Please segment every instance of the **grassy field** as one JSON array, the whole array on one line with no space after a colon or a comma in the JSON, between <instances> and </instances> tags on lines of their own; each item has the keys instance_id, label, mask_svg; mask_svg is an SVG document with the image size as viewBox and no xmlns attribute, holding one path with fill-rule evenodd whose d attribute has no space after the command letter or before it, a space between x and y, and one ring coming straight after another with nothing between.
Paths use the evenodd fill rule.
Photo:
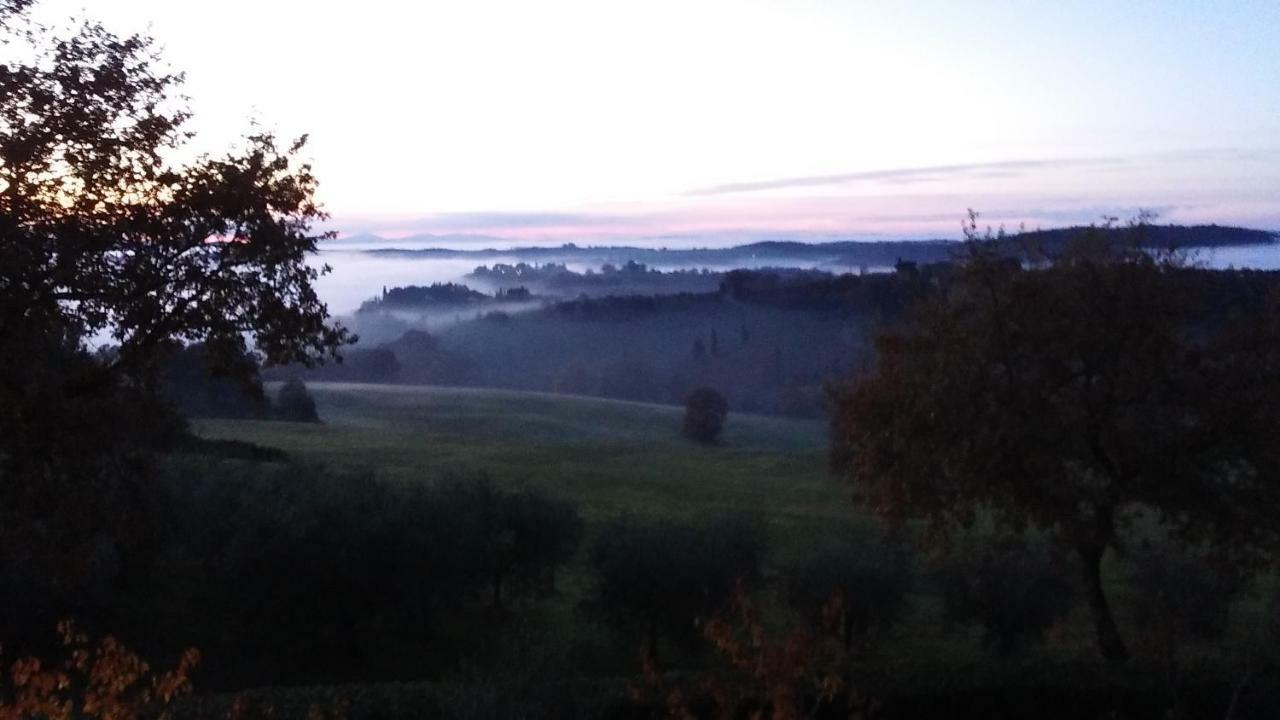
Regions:
<instances>
[{"instance_id":1,"label":"grassy field","mask_svg":"<svg viewBox=\"0 0 1280 720\"><path fill-rule=\"evenodd\" d=\"M195 431L208 438L241 440L282 449L295 459L335 466L367 468L390 480L414 482L487 473L495 483L508 486L531 485L578 502L588 521L621 513L652 517L693 518L724 510L755 515L767 522L775 539L793 547L806 535L832 523L846 523L855 515L848 490L825 471L825 427L820 421L731 414L720 446L702 446L680 436L681 408L580 397L497 390L317 383L311 386L323 424L230 420L195 420Z\"/></svg>"}]
</instances>

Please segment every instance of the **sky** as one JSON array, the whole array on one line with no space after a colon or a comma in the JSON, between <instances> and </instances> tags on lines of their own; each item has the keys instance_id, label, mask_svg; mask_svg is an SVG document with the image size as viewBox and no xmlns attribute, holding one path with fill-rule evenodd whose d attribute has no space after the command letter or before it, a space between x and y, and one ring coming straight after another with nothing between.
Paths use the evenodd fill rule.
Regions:
<instances>
[{"instance_id":1,"label":"sky","mask_svg":"<svg viewBox=\"0 0 1280 720\"><path fill-rule=\"evenodd\" d=\"M184 72L200 148L227 148L255 122L286 136L307 133L321 197L341 234L488 236L524 241L581 242L651 239L709 244L729 239L796 238L955 237L968 207L994 225L1052 227L1151 210L1169 222L1214 222L1280 230L1280 2L1181 0L1107 2L871 2L715 0L362 1L234 0L206 3L149 0L42 0L38 18L91 17L120 32L145 31L157 40L171 66Z\"/></svg>"}]
</instances>

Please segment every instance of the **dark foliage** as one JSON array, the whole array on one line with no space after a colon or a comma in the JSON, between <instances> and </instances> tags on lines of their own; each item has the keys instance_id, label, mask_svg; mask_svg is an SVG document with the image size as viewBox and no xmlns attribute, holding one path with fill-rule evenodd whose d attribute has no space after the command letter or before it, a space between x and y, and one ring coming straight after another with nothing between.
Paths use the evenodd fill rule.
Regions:
<instances>
[{"instance_id":1,"label":"dark foliage","mask_svg":"<svg viewBox=\"0 0 1280 720\"><path fill-rule=\"evenodd\" d=\"M850 649L855 641L868 639L873 633L883 632L897 623L909 608L907 594L912 589L913 580L910 554L900 543L868 537L849 537L846 542L829 542L786 573L786 593L789 604L801 611L817 628L833 621L846 649ZM835 618L823 616L833 611L839 614Z\"/></svg>"},{"instance_id":2,"label":"dark foliage","mask_svg":"<svg viewBox=\"0 0 1280 720\"><path fill-rule=\"evenodd\" d=\"M286 462L290 457L282 450L237 440L212 440L191 434L183 434L172 448L173 453L194 455L206 457L261 462Z\"/></svg>"},{"instance_id":3,"label":"dark foliage","mask_svg":"<svg viewBox=\"0 0 1280 720\"><path fill-rule=\"evenodd\" d=\"M575 505L554 499L539 491L527 490L512 493L497 490L487 482L453 483L440 491L444 506L457 515L452 521L461 525L462 533L451 539L469 558L472 571L488 583L491 608L502 609L504 597L525 594L542 595L554 590L556 569L570 560L581 539L583 526Z\"/></svg>"},{"instance_id":4,"label":"dark foliage","mask_svg":"<svg viewBox=\"0 0 1280 720\"><path fill-rule=\"evenodd\" d=\"M401 366L395 352L387 347L365 348L361 346L344 351L341 361L309 369L302 366L295 365L264 369L262 375L265 380L283 380L294 375L299 375L310 381L327 382L390 383L399 382Z\"/></svg>"},{"instance_id":5,"label":"dark foliage","mask_svg":"<svg viewBox=\"0 0 1280 720\"><path fill-rule=\"evenodd\" d=\"M1280 505L1280 488L1272 480L1280 471L1280 359L1280 324L1267 302L1280 301L1280 285L1268 278L1271 301L1236 302L1218 325L1204 321L1226 309L1205 310L1205 293L1220 281L1101 234L1083 236L1046 265L1030 269L998 252L998 244L973 237L969 257L900 324L877 339L878 363L873 375L854 378L832 394L832 465L851 479L864 499L892 521L925 518L934 537L971 525L979 512L989 512L1000 530L1015 534L1030 525L1047 531L1057 544L1077 555L1101 653L1116 660L1127 655L1100 578L1100 562L1140 512L1170 526L1175 541L1203 542L1248 555L1277 541L1272 515ZM1234 290L1253 294L1252 275L1234 276Z\"/></svg>"},{"instance_id":6,"label":"dark foliage","mask_svg":"<svg viewBox=\"0 0 1280 720\"><path fill-rule=\"evenodd\" d=\"M537 598L552 590L555 573L573 555L582 531L575 507L533 491L511 493L493 488L483 476L433 485L384 483L366 474L275 462L281 456L250 445L185 443L147 493L156 510L150 566L121 583L111 546L98 545L88 558L90 580L72 587L50 584L40 563L9 568L0 587L0 630L8 649L26 650L42 641L40 629L72 613L92 632L110 631L154 655L169 652L176 636L199 647L208 659L201 686L214 689L273 684L347 682L427 677L475 652L468 641L453 645L450 634L460 626L485 627L499 587L506 603L518 598Z\"/></svg>"},{"instance_id":7,"label":"dark foliage","mask_svg":"<svg viewBox=\"0 0 1280 720\"><path fill-rule=\"evenodd\" d=\"M1135 627L1153 651L1170 659L1175 659L1180 644L1188 640L1213 641L1220 639L1227 628L1231 606L1245 587L1240 569L1212 558L1165 547L1145 547L1128 555L1134 568L1133 583L1136 604L1141 610L1135 616Z\"/></svg>"},{"instance_id":8,"label":"dark foliage","mask_svg":"<svg viewBox=\"0 0 1280 720\"><path fill-rule=\"evenodd\" d=\"M265 418L270 412L270 405L258 376L256 359L246 354L235 360L233 366L225 370L214 365L202 343L176 349L164 362L160 375L160 391L183 416L190 417Z\"/></svg>"},{"instance_id":9,"label":"dark foliage","mask_svg":"<svg viewBox=\"0 0 1280 720\"><path fill-rule=\"evenodd\" d=\"M541 292L560 297L570 297L580 294L595 296L606 295L694 292L705 292L715 289L720 274L696 269L664 271L649 268L644 264L629 260L618 266L608 263L603 264L600 271L574 272L561 263L551 262L543 264L520 262L513 265L501 263L477 267L469 276L494 287L508 300L519 299L519 294L513 297L510 293L511 289L523 290L525 285L532 285Z\"/></svg>"},{"instance_id":10,"label":"dark foliage","mask_svg":"<svg viewBox=\"0 0 1280 720\"><path fill-rule=\"evenodd\" d=\"M2 42L14 48L0 68L0 506L5 514L0 565L23 565L41 557L48 582L61 585L92 584L105 573L126 584L150 562L152 454L172 441L176 423L159 398L157 377L175 342L200 342L211 366L229 376L244 371L248 337L269 362L319 362L350 339L345 330L328 325L326 309L313 290L319 271L306 264L321 235L311 229L325 215L314 201L316 179L300 157L303 141L282 143L269 134L255 133L229 154L179 164L190 137L179 93L181 78L163 67L147 37L120 37L91 22L64 38L39 25L10 26L10 13L28 4L10 2L0 9ZM92 353L85 349L92 338L105 336L116 343L112 352Z\"/></svg>"},{"instance_id":11,"label":"dark foliage","mask_svg":"<svg viewBox=\"0 0 1280 720\"><path fill-rule=\"evenodd\" d=\"M436 305L463 306L484 302L492 298L462 284L450 283L435 283L429 286L416 286L394 287L388 290L384 288L382 295L363 304L360 310L366 312L386 308L411 308Z\"/></svg>"},{"instance_id":12,"label":"dark foliage","mask_svg":"<svg viewBox=\"0 0 1280 720\"><path fill-rule=\"evenodd\" d=\"M717 441L723 429L728 413L728 404L724 397L712 388L697 388L685 399L685 412L682 423L682 434L701 443L713 443Z\"/></svg>"},{"instance_id":13,"label":"dark foliage","mask_svg":"<svg viewBox=\"0 0 1280 720\"><path fill-rule=\"evenodd\" d=\"M391 351L397 359L399 366L398 379L402 382L425 384L465 384L472 374L472 365L464 356L443 347L438 337L425 331L411 330L394 342L384 345L382 349Z\"/></svg>"},{"instance_id":14,"label":"dark foliage","mask_svg":"<svg viewBox=\"0 0 1280 720\"><path fill-rule=\"evenodd\" d=\"M1008 655L1033 643L1042 641L1047 630L1065 617L1074 605L1074 587L1067 579L1067 571L1062 562L1053 557L1044 544L1013 541L989 542L954 554L937 571L936 578L943 601L945 617L951 623L976 624L983 628L985 644L1002 655Z\"/></svg>"},{"instance_id":15,"label":"dark foliage","mask_svg":"<svg viewBox=\"0 0 1280 720\"><path fill-rule=\"evenodd\" d=\"M650 658L657 658L659 635L663 634L685 645L698 638L697 622L724 608L739 582L749 585L758 577L763 549L760 528L742 518L719 518L693 526L666 522L645 523L626 519L614 519L600 528L590 552L596 575L596 586L586 609L620 630L635 632L644 638L644 647Z\"/></svg>"},{"instance_id":16,"label":"dark foliage","mask_svg":"<svg viewBox=\"0 0 1280 720\"><path fill-rule=\"evenodd\" d=\"M1271 245L1277 243L1276 233L1230 226L1208 225L1194 225L1186 226L1145 224L1140 233L1136 236L1126 228L1109 225L1105 227L1074 227L1050 230L1037 230L1010 236L1006 242L1012 247L1033 249L1038 252L1056 255L1067 251L1073 243L1082 238L1102 234L1111 242L1125 243L1133 242L1144 248L1159 249L1213 248L1218 247L1257 245Z\"/></svg>"}]
</instances>

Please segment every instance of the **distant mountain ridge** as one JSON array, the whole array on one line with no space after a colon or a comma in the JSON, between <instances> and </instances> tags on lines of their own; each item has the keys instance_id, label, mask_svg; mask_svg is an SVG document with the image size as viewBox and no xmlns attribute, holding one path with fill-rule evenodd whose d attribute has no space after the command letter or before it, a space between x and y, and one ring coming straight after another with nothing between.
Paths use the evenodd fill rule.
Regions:
<instances>
[{"instance_id":1,"label":"distant mountain ridge","mask_svg":"<svg viewBox=\"0 0 1280 720\"><path fill-rule=\"evenodd\" d=\"M433 247L419 248L373 248L360 251L372 254L424 258L492 258L517 256L530 261L571 261L595 264L637 262L655 266L738 265L761 267L780 261L804 261L815 266L850 269L887 267L902 261L924 263L948 261L963 244L960 240L924 239L920 240L895 240L810 242L781 240L756 242L725 248L650 248L630 246L582 246L572 243L551 247L536 246L501 249L492 247L467 249ZM1135 237L1146 248L1212 248L1280 245L1280 234L1268 231L1221 225L1145 225ZM1087 232L1103 232L1119 238L1129 231L1128 227L1105 228L1085 226L1030 231L1004 236L1004 242L1030 243L1050 254L1060 251L1071 239Z\"/></svg>"},{"instance_id":2,"label":"distant mountain ridge","mask_svg":"<svg viewBox=\"0 0 1280 720\"><path fill-rule=\"evenodd\" d=\"M1136 237L1143 246L1154 248L1208 248L1271 245L1280 242L1280 233L1239 227L1211 225L1143 225ZM1118 239L1130 230L1126 227L1108 228L1104 229L1079 226L1058 229L1031 231L1014 235L1016 239L1042 243L1047 251L1060 248L1072 239L1084 233L1101 231Z\"/></svg>"}]
</instances>

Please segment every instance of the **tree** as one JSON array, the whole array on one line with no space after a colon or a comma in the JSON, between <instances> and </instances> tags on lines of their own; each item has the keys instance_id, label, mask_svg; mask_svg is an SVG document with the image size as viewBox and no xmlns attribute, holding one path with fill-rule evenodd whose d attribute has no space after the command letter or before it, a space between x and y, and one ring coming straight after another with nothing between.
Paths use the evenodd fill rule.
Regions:
<instances>
[{"instance_id":1,"label":"tree","mask_svg":"<svg viewBox=\"0 0 1280 720\"><path fill-rule=\"evenodd\" d=\"M1237 306L1222 322L1209 322L1196 294L1209 285L1208 272L1185 267L1171 258L1112 241L1114 234L1081 235L1058 255L1027 264L1000 252L970 224L968 253L903 322L877 337L878 363L872 374L851 379L831 394L832 465L854 483L862 499L892 521L926 518L930 537L938 541L981 520L1012 536L1029 527L1040 528L1077 558L1101 653L1112 660L1128 657L1099 574L1103 555L1119 545L1134 519L1143 513L1168 526L1174 539L1207 542L1224 551L1246 553L1274 543L1280 445L1274 442L1280 423L1280 320L1265 308L1278 306L1274 286L1271 302ZM1134 237L1142 234L1142 221L1129 228Z\"/></svg>"},{"instance_id":2,"label":"tree","mask_svg":"<svg viewBox=\"0 0 1280 720\"><path fill-rule=\"evenodd\" d=\"M697 619L710 617L726 605L740 581L746 587L758 577L762 548L760 531L751 523L739 518L719 518L700 525L684 525L667 522L648 524L616 518L602 528L590 552L597 579L593 597L588 602L588 607L620 629L637 629L643 633L646 658L656 660L660 633L686 643L697 638Z\"/></svg>"},{"instance_id":3,"label":"tree","mask_svg":"<svg viewBox=\"0 0 1280 720\"><path fill-rule=\"evenodd\" d=\"M713 443L720 437L728 412L727 402L724 397L713 389L704 387L696 389L687 396L685 403L685 411L682 428L683 435L704 443Z\"/></svg>"},{"instance_id":4,"label":"tree","mask_svg":"<svg viewBox=\"0 0 1280 720\"><path fill-rule=\"evenodd\" d=\"M197 343L177 349L164 361L159 375L160 391L185 417L259 418L267 415L270 405L260 381L253 376L257 361L247 353L241 362L249 366L223 374L211 372L203 346Z\"/></svg>"},{"instance_id":5,"label":"tree","mask_svg":"<svg viewBox=\"0 0 1280 720\"><path fill-rule=\"evenodd\" d=\"M281 387L277 395L275 411L281 419L294 422L319 422L315 403L304 383L298 376L294 375L288 378Z\"/></svg>"},{"instance_id":6,"label":"tree","mask_svg":"<svg viewBox=\"0 0 1280 720\"><path fill-rule=\"evenodd\" d=\"M538 490L508 492L494 488L486 478L445 485L437 492L452 518L451 546L456 548L480 586L487 586L492 610L502 610L504 595L513 595L520 591L538 594L553 591L556 569L567 562L578 548L582 533L582 522L575 504L553 498Z\"/></svg>"},{"instance_id":7,"label":"tree","mask_svg":"<svg viewBox=\"0 0 1280 720\"><path fill-rule=\"evenodd\" d=\"M304 140L285 143L256 130L229 154L181 162L191 136L178 92L182 77L163 68L147 37L119 37L90 22L67 38L23 19L28 1L0 2L0 43L16 48L0 66L0 479L0 502L6 517L4 547L38 542L75 562L95 535L132 532L124 505L137 506L145 493L148 458L173 432L167 415L153 411L157 369L175 341L201 342L215 369L250 372L243 362L249 338L268 363L318 363L352 338L342 327L332 326L313 286L321 272L305 262L323 236L311 227L326 216L313 198L317 180L300 156ZM95 352L88 344L106 336L116 344L110 352ZM30 521L39 531L22 536Z\"/></svg>"}]
</instances>

